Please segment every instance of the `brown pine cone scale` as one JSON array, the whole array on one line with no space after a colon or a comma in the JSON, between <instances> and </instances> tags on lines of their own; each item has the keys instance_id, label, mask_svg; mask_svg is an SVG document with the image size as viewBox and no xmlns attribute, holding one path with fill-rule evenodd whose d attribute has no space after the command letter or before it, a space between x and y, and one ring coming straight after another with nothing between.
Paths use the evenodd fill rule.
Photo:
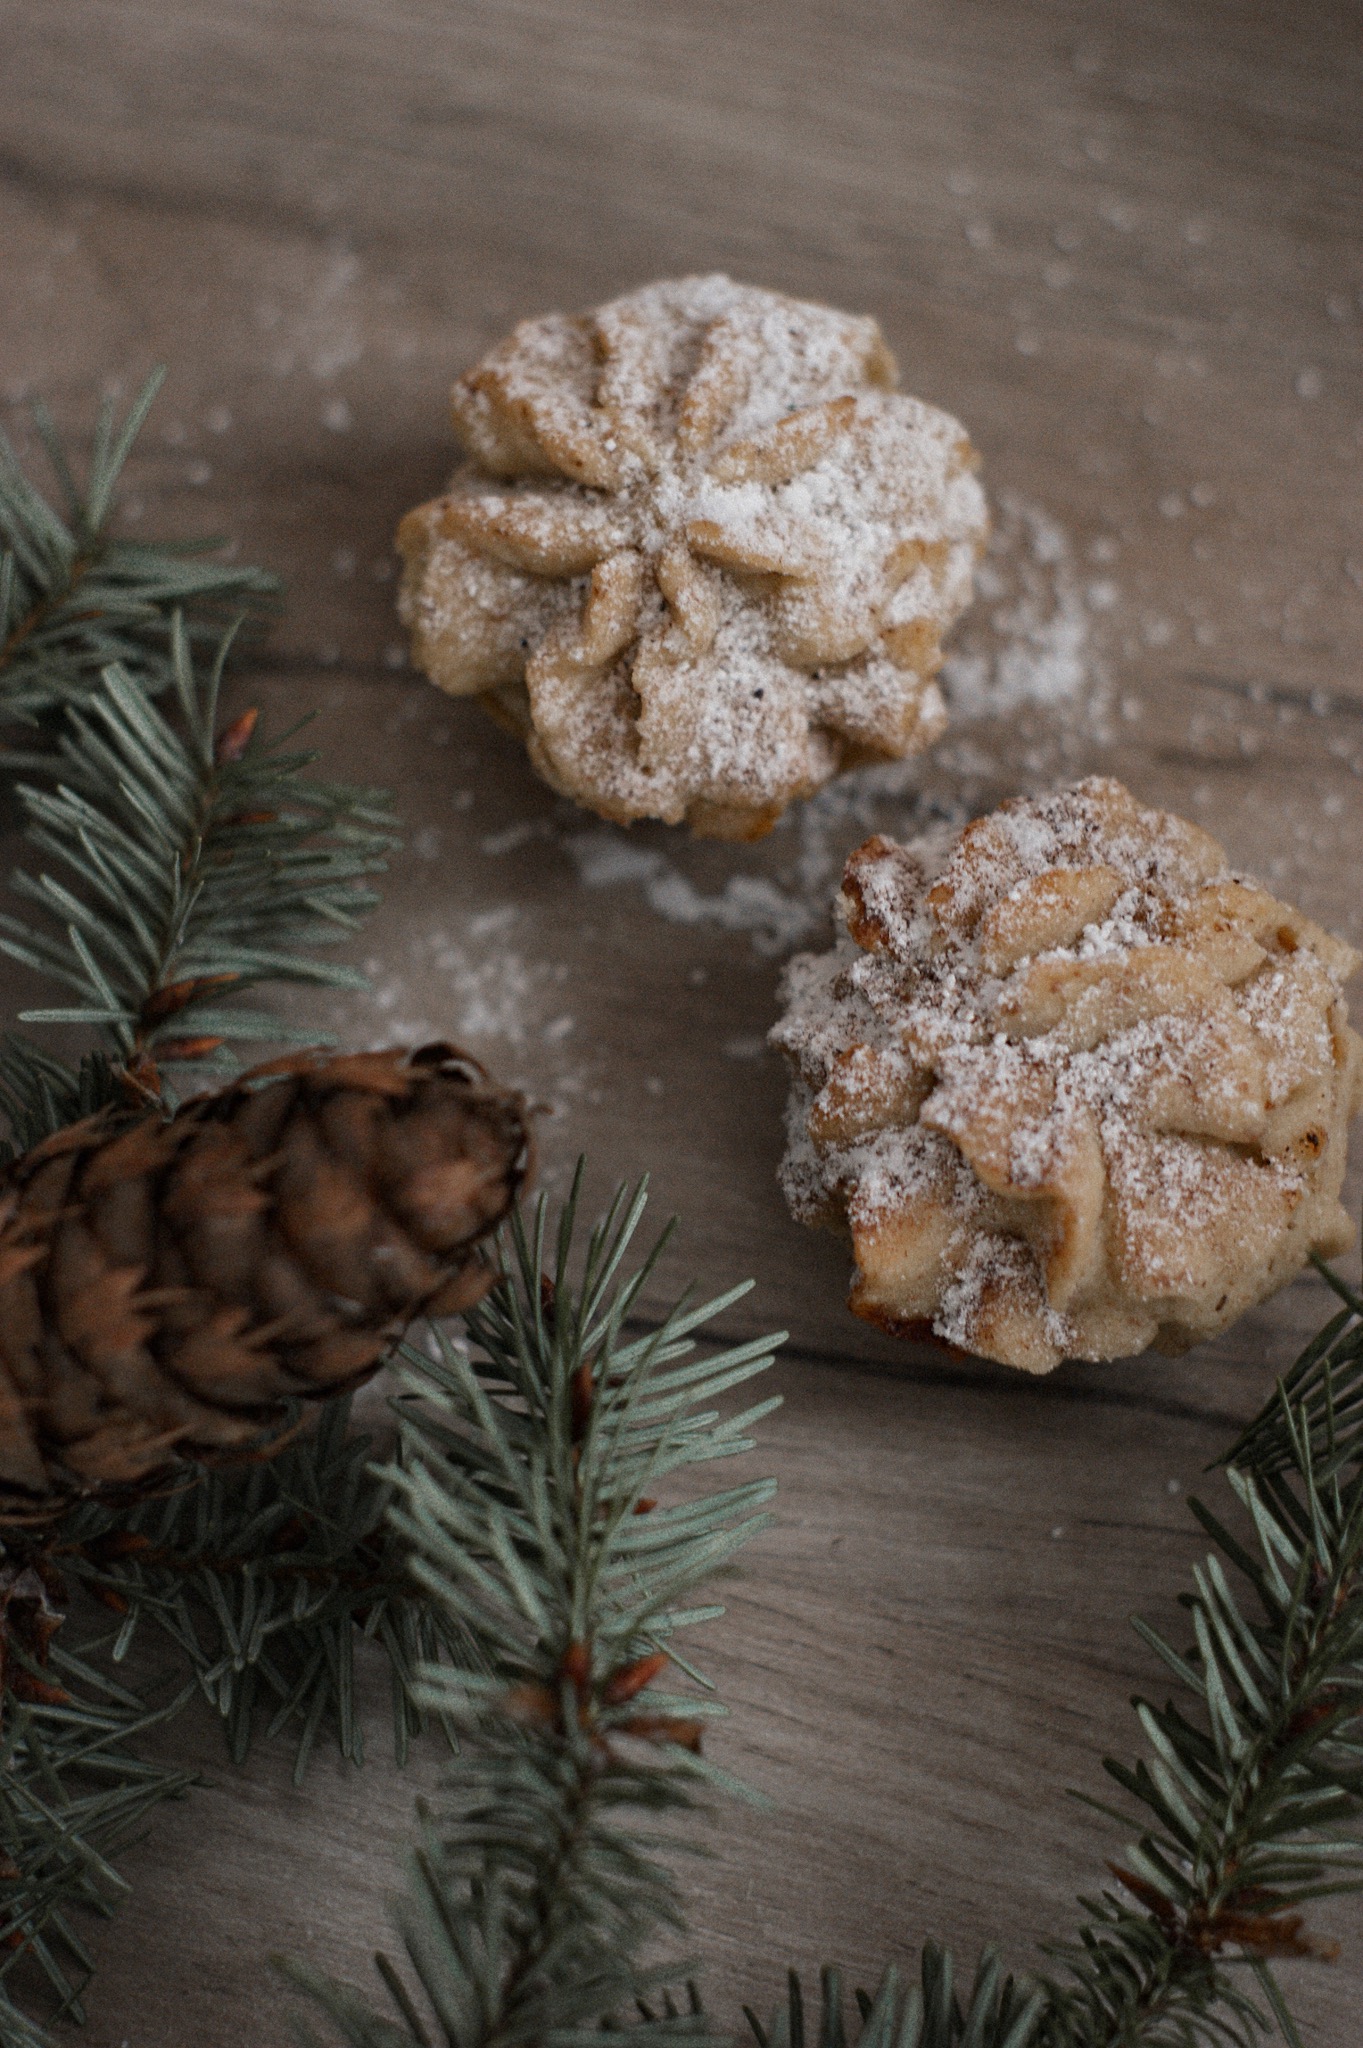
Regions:
<instances>
[{"instance_id":1,"label":"brown pine cone scale","mask_svg":"<svg viewBox=\"0 0 1363 2048\"><path fill-rule=\"evenodd\" d=\"M278 1431L290 1397L325 1397L363 1381L415 1313L452 1314L474 1305L496 1278L480 1242L505 1218L530 1167L524 1100L492 1083L474 1060L441 1045L335 1057L291 1055L189 1104L168 1120L151 1114L129 1124L102 1114L58 1133L13 1163L0 1181L0 1524L40 1520L78 1496L156 1481L178 1460L248 1453Z\"/></svg>"}]
</instances>

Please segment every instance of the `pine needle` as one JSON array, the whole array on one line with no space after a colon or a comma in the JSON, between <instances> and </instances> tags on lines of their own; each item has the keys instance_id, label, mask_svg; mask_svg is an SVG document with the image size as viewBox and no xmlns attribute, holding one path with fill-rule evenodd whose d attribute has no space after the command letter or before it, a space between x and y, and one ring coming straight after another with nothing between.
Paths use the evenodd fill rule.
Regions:
<instances>
[{"instance_id":1,"label":"pine needle","mask_svg":"<svg viewBox=\"0 0 1363 2048\"><path fill-rule=\"evenodd\" d=\"M220 1716L234 1761L244 1763L259 1735L291 1734L296 1742L295 1781L300 1783L318 1738L325 1735L352 1764L365 1760L365 1729L356 1704L355 1646L361 1638L378 1644L392 1673L393 1747L399 1762L428 1718L417 1702L417 1673L450 1659L466 1660L470 1648L457 1621L422 1596L408 1569L406 1550L387 1527L393 1480L372 1464L375 1442L352 1428L349 1398L327 1402L315 1427L266 1463L209 1470L196 1484L121 1512L87 1505L66 1518L49 1552L67 1576L124 1616L113 1659L120 1665L148 1629L168 1640L211 1709Z\"/></svg>"},{"instance_id":2,"label":"pine needle","mask_svg":"<svg viewBox=\"0 0 1363 2048\"><path fill-rule=\"evenodd\" d=\"M178 617L170 628L171 693L154 703L126 668L110 667L66 717L41 779L18 784L26 837L41 865L17 869L10 890L37 911L36 919L0 912L0 951L55 983L69 1000L20 1013L23 1024L85 1026L101 1035L105 1052L77 1073L13 1035L0 1047L0 1094L21 1147L114 1093L126 1074L143 1097L173 1097L165 1072L230 1073L236 1046L260 1041L317 1043L322 1034L292 1030L267 1011L242 1005L240 996L266 982L353 990L367 985L356 969L317 956L351 934L378 899L367 879L383 870L395 839L384 793L315 779L308 772L316 757L263 739L253 712L216 731L225 642L208 670L196 673L187 632Z\"/></svg>"},{"instance_id":3,"label":"pine needle","mask_svg":"<svg viewBox=\"0 0 1363 2048\"><path fill-rule=\"evenodd\" d=\"M606 1300L594 1276L612 1272L636 1215L622 1195L584 1260L587 1285L566 1290L563 1250L549 1273L544 1212L516 1236L515 1276L473 1321L478 1359L446 1346L438 1361L408 1358L407 1463L393 1509L432 1600L460 1618L477 1658L417 1682L461 1737L438 1810L424 1818L397 1917L407 1968L381 1961L390 2012L375 2011L360 1992L291 1966L290 1973L351 2048L484 2048L598 2040L602 2028L709 2035L704 2012L649 2005L644 1958L681 1921L671 1870L655 1859L656 1819L701 1802L700 1760L686 1750L636 1763L615 1739L619 1721L658 1732L701 1729L704 1702L652 1693L678 1597L743 1533L766 1490L743 1488L640 1518L629 1510L693 1444L709 1458L761 1408L727 1426L693 1411L735 1372L740 1352L702 1362L697 1379L673 1364L683 1310L629 1347L617 1311L632 1282ZM1354 1406L1359 1330L1352 1307L1305 1350L1233 1451L1227 1482L1255 1532L1248 1545L1195 1503L1215 1546L1185 1599L1193 1640L1181 1649L1139 1624L1183 1697L1135 1703L1146 1754L1106 1765L1126 1804L1107 1810L1138 1829L1072 1937L1049 1947L1041 1974L1006 1976L996 1951L985 1949L966 1991L948 1950L926 1943L913 1983L888 1968L874 1996L858 1990L849 2015L842 1974L826 1968L813 2011L795 1975L770 2021L747 2015L760 2048L1256 2048L1272 2031L1301 2048L1274 1963L1332 1954L1306 1922L1317 1898L1363 1889L1363 1426ZM620 2020L632 1997L640 2020Z\"/></svg>"},{"instance_id":4,"label":"pine needle","mask_svg":"<svg viewBox=\"0 0 1363 2048\"><path fill-rule=\"evenodd\" d=\"M407 1969L379 1961L390 2012L377 2012L359 1992L292 1965L288 1972L354 2048L420 2048L436 2039L466 2048L588 2041L603 2015L634 2010L682 1966L646 1967L643 1952L683 1927L672 1858L690 1845L674 1824L736 1788L703 1754L703 1729L720 1709L708 1697L671 1690L671 1637L697 1613L694 1590L766 1524L772 1483L759 1480L660 1505L654 1493L672 1473L749 1448L751 1427L777 1404L772 1397L720 1420L715 1397L767 1370L776 1338L675 1366L711 1313L682 1303L646 1338L626 1340L622 1322L638 1276L615 1280L641 1215L643 1190L622 1192L589 1240L576 1284L569 1259L580 1173L548 1261L545 1205L512 1231L510 1276L468 1320L472 1352L442 1339L431 1357L404 1347L392 1525L409 1547L413 1578L470 1646L470 1656L419 1673L416 1697L456 1731L459 1751L410 1857L397 1922ZM669 2002L637 2030L716 2041L696 2002L682 2012Z\"/></svg>"},{"instance_id":5,"label":"pine needle","mask_svg":"<svg viewBox=\"0 0 1363 2048\"><path fill-rule=\"evenodd\" d=\"M1077 1933L1048 1947L1049 1971L1000 1985L995 1961L964 2004L953 1991L949 1955L930 1943L922 1950L920 1987L903 1996L889 1971L874 2002L860 1994L858 2048L1254 2048L1275 2032L1291 2048L1301 2043L1273 1965L1282 1960L1329 1960L1333 1948L1312 1934L1306 1915L1318 1898L1363 1890L1363 1329L1357 1296L1326 1271L1347 1307L1312 1340L1223 1460L1229 1489L1255 1532L1244 1542L1201 1502L1189 1506L1216 1546L1183 1600L1194 1640L1180 1649L1141 1621L1136 1628L1178 1684L1177 1700L1134 1703L1147 1752L1132 1764L1109 1759L1106 1768L1126 1798L1121 1806L1087 1802L1139 1831L1110 1867L1114 1884L1086 1900ZM795 2048L805 2032L797 1979L770 2024L751 2021L758 2048ZM840 2048L845 2038L840 1991L812 2036L820 2048Z\"/></svg>"},{"instance_id":6,"label":"pine needle","mask_svg":"<svg viewBox=\"0 0 1363 2048\"><path fill-rule=\"evenodd\" d=\"M55 1648L43 1673L53 1697L43 1703L24 1702L22 1679L6 1693L0 1748L0 2043L5 2048L36 2048L46 2037L8 1998L11 1973L38 1974L50 1992L50 2018L85 2019L81 1995L93 1967L78 1929L81 1914L109 1915L128 1886L108 1860L140 1833L145 1819L161 1801L182 1795L194 1781L192 1773L144 1760L131 1745L185 1704L185 1694L154 1711L80 1660Z\"/></svg>"},{"instance_id":7,"label":"pine needle","mask_svg":"<svg viewBox=\"0 0 1363 2048\"><path fill-rule=\"evenodd\" d=\"M276 579L260 570L209 559L218 545L212 541L161 544L130 539L109 530L119 476L165 376L160 368L150 376L119 429L111 401L101 407L83 491L75 480L68 459L44 407L34 407L34 420L65 502L59 512L25 474L10 442L0 433L0 724L49 725L54 715L86 701L109 665L121 665L146 695L156 696L174 684L167 628L176 611L184 616L193 639L216 640L233 617L267 608L279 591Z\"/></svg>"}]
</instances>

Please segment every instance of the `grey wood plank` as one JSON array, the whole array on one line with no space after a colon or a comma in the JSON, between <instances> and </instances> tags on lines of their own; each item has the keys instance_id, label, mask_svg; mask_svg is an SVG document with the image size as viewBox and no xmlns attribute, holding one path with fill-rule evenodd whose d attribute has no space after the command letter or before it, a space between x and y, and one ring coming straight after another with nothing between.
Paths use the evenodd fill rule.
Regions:
<instances>
[{"instance_id":1,"label":"grey wood plank","mask_svg":"<svg viewBox=\"0 0 1363 2048\"><path fill-rule=\"evenodd\" d=\"M545 1183L556 1188L585 1147L595 1190L646 1168L686 1226L657 1286L758 1279L726 1328L790 1327L783 1409L758 1456L782 1480L781 1526L745 1564L708 1651L735 1715L715 1751L773 1798L770 1812L729 1819L693 1889L718 2009L775 1996L777 1965L838 1955L863 1977L932 1931L972 1948L993 1933L1022 1961L1114 1846L1062 1787L1097 1789L1100 1752L1131 1742L1125 1694L1158 1683L1125 1615L1163 1611L1197 1549L1181 1497L1320 1312L1319 1285L1305 1281L1190 1358L1063 1369L1044 1384L895 1345L846 1316L844 1253L789 1223L774 1185L784 1080L762 1048L785 950L822 941L827 888L859 837L1097 768L1195 817L1312 914L1363 940L1363 546L1360 535L1358 52L1347 9L1139 0L1100 13L1076 0L634 7L621 0L218 0L0 0L9 87L0 156L0 395L42 390L74 428L108 376L125 391L159 357L173 372L129 485L132 530L216 529L287 574L290 606L259 665L234 685L279 723L316 708L329 765L397 787L409 841L366 942L375 992L326 1014L349 1043L451 1033L544 1100ZM913 388L968 422L999 512L995 581L958 638L980 660L1029 658L1028 698L1001 717L963 716L930 763L819 802L753 849L689 846L660 828L618 833L556 803L501 734L403 671L392 607L392 525L449 466L448 379L521 314L591 301L654 275L713 267L877 313ZM214 1777L131 1857L132 1901L97 1941L91 2048L285 2041L283 2004L259 1957L276 1946L362 1974L411 1804L435 1763L348 1773L324 1761L297 1794L278 1754L233 1774L207 1725L185 1722L168 1740ZM1356 1911L1336 1916L1346 1960L1301 1984L1311 2041L1350 2048L1363 1975Z\"/></svg>"}]
</instances>

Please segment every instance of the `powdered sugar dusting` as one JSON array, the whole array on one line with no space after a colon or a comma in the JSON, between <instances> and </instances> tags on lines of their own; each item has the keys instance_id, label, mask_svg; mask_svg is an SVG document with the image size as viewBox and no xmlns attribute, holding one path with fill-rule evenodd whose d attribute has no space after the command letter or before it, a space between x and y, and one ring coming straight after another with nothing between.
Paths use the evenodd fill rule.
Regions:
<instances>
[{"instance_id":1,"label":"powdered sugar dusting","mask_svg":"<svg viewBox=\"0 0 1363 2048\"><path fill-rule=\"evenodd\" d=\"M576 864L581 883L592 890L630 882L640 886L647 904L670 922L681 925L708 926L749 934L757 951L770 957L785 953L804 936L809 928L808 908L761 875L730 875L719 893L705 894L658 851L630 844L620 835L601 831L569 834L563 843Z\"/></svg>"},{"instance_id":2,"label":"powdered sugar dusting","mask_svg":"<svg viewBox=\"0 0 1363 2048\"><path fill-rule=\"evenodd\" d=\"M600 1057L591 1044L580 1042L566 964L540 955L518 931L523 913L518 905L504 901L472 916L455 931L440 926L410 931L400 955L363 963L372 985L360 994L349 993L333 1017L313 1003L309 1020L340 1027L348 1041L374 1044L452 1042L487 1062L504 1082L526 1089L536 1102L565 1103L597 1093Z\"/></svg>"},{"instance_id":3,"label":"powdered sugar dusting","mask_svg":"<svg viewBox=\"0 0 1363 2048\"><path fill-rule=\"evenodd\" d=\"M644 848L611 827L564 834L564 842L586 887L637 886L654 913L675 923L747 933L761 956L780 956L824 926L833 890L849 848L875 830L900 838L949 840L976 808L979 781L997 776L997 765L951 735L930 757L871 766L840 775L787 815L776 832L714 888L691 878L697 855L683 845ZM1107 735L1107 666L1080 590L1071 543L1056 522L1035 505L1005 497L982 571L981 596L954 639L944 671L956 729L1030 708L1065 718L1052 750L1008 762L1010 778L1028 771L1045 782L1077 743L1101 754Z\"/></svg>"},{"instance_id":4,"label":"powdered sugar dusting","mask_svg":"<svg viewBox=\"0 0 1363 2048\"><path fill-rule=\"evenodd\" d=\"M995 718L1027 705L1055 706L1081 704L1088 721L1106 726L1107 670L1092 644L1092 592L1085 589L1065 529L1041 507L1011 492L998 493L995 518L986 554L976 572L976 603L956 634L941 672L951 714L956 722ZM1099 608L1109 610L1116 593L1109 584L1100 593Z\"/></svg>"}]
</instances>

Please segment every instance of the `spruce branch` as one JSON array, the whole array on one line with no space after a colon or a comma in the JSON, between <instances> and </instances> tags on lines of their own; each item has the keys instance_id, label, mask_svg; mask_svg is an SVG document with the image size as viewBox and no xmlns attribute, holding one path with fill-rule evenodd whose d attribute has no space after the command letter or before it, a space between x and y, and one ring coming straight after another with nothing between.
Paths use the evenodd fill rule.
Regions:
<instances>
[{"instance_id":1,"label":"spruce branch","mask_svg":"<svg viewBox=\"0 0 1363 2048\"><path fill-rule=\"evenodd\" d=\"M317 1032L292 1030L266 1011L241 1006L235 998L266 981L336 988L363 988L358 970L317 958L319 950L350 935L378 898L365 879L383 870L393 839L391 812L382 793L309 777L314 756L261 740L254 710L216 731L225 642L207 671L196 673L184 624L177 617L170 631L171 691L153 702L126 668L110 667L66 718L43 781L19 784L27 840L44 865L15 872L10 888L39 912L39 922L0 913L0 950L71 992L74 1002L22 1012L20 1022L94 1027L105 1040L106 1058L76 1075L13 1037L0 1058L0 1093L23 1146L126 1077L143 1099L163 1093L162 1068L230 1068L233 1044L252 1041L317 1042Z\"/></svg>"},{"instance_id":2,"label":"spruce branch","mask_svg":"<svg viewBox=\"0 0 1363 2048\"><path fill-rule=\"evenodd\" d=\"M689 1399L707 1400L734 1374L760 1369L759 1347L669 1372L685 1311L650 1339L619 1347L589 1284L614 1258L608 1235L593 1239L582 1296L566 1291L564 1247L548 1273L542 1207L531 1235L517 1231L515 1274L470 1321L479 1359L447 1346L437 1362L410 1357L404 1433L412 1454L395 1488L394 1520L412 1544L414 1574L461 1618L474 1654L469 1664L422 1679L420 1695L442 1708L462 1740L437 1809L424 1814L397 1917L409 1970L377 1957L391 2010L380 2013L356 1990L291 1966L349 2048L583 2041L634 1999L647 2027L706 2031L703 2012L651 2011L643 1957L660 1930L681 1931L659 1823L705 1800L694 1774L702 1716L685 1697L638 1704L668 1653L666 1613L761 1505L742 1489L687 1508L628 1514L686 1441L655 1396L686 1380ZM1174 1700L1134 1702L1147 1753L1131 1764L1107 1761L1124 1801L1098 1809L1137 1831L1071 1939L1050 1945L1041 1975L1009 1978L988 1949L963 1997L949 1952L928 1943L911 1987L890 1970L849 2021L839 1972L824 1971L818 2020L807 2019L797 1977L770 2024L748 2015L758 2048L937 2048L1257 2048L1271 2030L1301 2046L1274 1964L1334 1953L1306 1924L1314 1900L1363 1887L1363 1429L1343 1423L1360 1326L1350 1294L1344 1311L1300 1357L1236 1447L1226 1478L1245 1525L1238 1533L1200 1502L1193 1509L1216 1546L1184 1598L1193 1640L1180 1648L1141 1622L1136 1625L1178 1686ZM641 1442L623 1488L608 1475L646 1419L662 1423L662 1436ZM625 1743L621 1733L671 1743L665 1768ZM668 1570L667 1515L679 1516L680 1578ZM654 1376L636 1393L626 1357ZM618 1570L605 1565L625 1531Z\"/></svg>"},{"instance_id":3,"label":"spruce branch","mask_svg":"<svg viewBox=\"0 0 1363 2048\"><path fill-rule=\"evenodd\" d=\"M1030 2048L1043 2005L1040 1990L1003 1974L997 1951L990 1947L982 1952L970 1992L961 2000L952 1952L928 1941L921 1952L918 1980L905 1987L895 1966L885 1969L874 1997L859 1988L855 1994L857 2048ZM821 1971L818 2013L807 2015L799 1973L788 1974L786 1999L765 2026L749 2006L743 2009L757 2048L831 2048L849 2048L848 2018L843 1972L828 1966Z\"/></svg>"},{"instance_id":4,"label":"spruce branch","mask_svg":"<svg viewBox=\"0 0 1363 2048\"><path fill-rule=\"evenodd\" d=\"M0 1106L8 1122L12 1143L1 1152L25 1151L50 1134L93 1113L118 1096L120 1085L119 1069L106 1053L98 1051L84 1055L78 1065L59 1059L17 1033L0 1033Z\"/></svg>"},{"instance_id":5,"label":"spruce branch","mask_svg":"<svg viewBox=\"0 0 1363 2048\"><path fill-rule=\"evenodd\" d=\"M1142 1621L1134 1625L1177 1682L1177 1700L1133 1702L1148 1753L1132 1764L1108 1759L1105 1767L1127 1798L1120 1806L1087 1801L1139 1835L1110 1866L1114 1885L1080 1902L1085 1916L1074 1936L1048 1946L1049 1971L1000 1990L993 1960L965 2007L952 1994L950 1957L930 1944L922 1954L922 1997L902 1999L892 1972L874 2002L859 1992L859 2048L1006 2048L1253 2048L1275 2029L1291 2048L1302 2044L1272 1965L1282 1960L1329 1960L1335 1951L1306 1925L1313 1901L1363 1888L1363 1430L1358 1394L1363 1374L1363 1301L1326 1270L1345 1307L1306 1348L1222 1462L1246 1529L1240 1534L1200 1501L1190 1508L1216 1546L1183 1599L1194 1639L1180 1650ZM805 2034L797 1979L786 2004L768 2028L752 2020L759 2048L797 2048ZM836 1973L827 1973L818 2048L843 2048L842 1998Z\"/></svg>"},{"instance_id":6,"label":"spruce branch","mask_svg":"<svg viewBox=\"0 0 1363 2048\"><path fill-rule=\"evenodd\" d=\"M1216 1545L1184 1599L1195 1640L1181 1651L1144 1623L1135 1624L1178 1683L1180 1702L1134 1704L1152 1754L1133 1768L1109 1760L1107 1768L1145 1822L1141 1834L1112 1869L1120 1887L1088 1902L1079 1939L1055 1951L1067 1974L1049 1982L1050 2006L1041 2038L1048 2048L1096 2048L1107 2043L1252 2044L1276 2024L1290 2043L1296 2035L1271 1966L1282 1958L1328 1958L1334 1951L1307 1928L1304 1909L1320 1897L1363 1890L1363 1842L1357 1831L1363 1804L1363 1482L1357 1428L1340 1427L1331 1389L1334 1366L1357 1353L1359 1333L1351 1308L1306 1349L1228 1456L1227 1483L1249 1526L1243 1539L1201 1502L1192 1509Z\"/></svg>"},{"instance_id":7,"label":"spruce branch","mask_svg":"<svg viewBox=\"0 0 1363 2048\"><path fill-rule=\"evenodd\" d=\"M1251 1468L1262 1486L1298 1471L1308 1456L1317 1486L1325 1486L1350 1467L1363 1465L1363 1297L1318 1257L1312 1261L1343 1306L1308 1343L1281 1382L1274 1397L1228 1450L1220 1463Z\"/></svg>"},{"instance_id":8,"label":"spruce branch","mask_svg":"<svg viewBox=\"0 0 1363 2048\"><path fill-rule=\"evenodd\" d=\"M161 368L151 374L119 428L111 400L100 409L83 490L77 482L46 409L35 405L32 416L59 485L63 508L55 508L27 477L10 442L0 433L0 723L48 724L53 714L86 701L107 665L121 665L147 695L156 695L174 681L166 635L170 619L177 610L189 617L191 634L217 638L232 616L259 610L277 594L277 580L261 570L210 560L216 541L149 543L114 535L109 527L118 479L165 376Z\"/></svg>"},{"instance_id":9,"label":"spruce branch","mask_svg":"<svg viewBox=\"0 0 1363 2048\"><path fill-rule=\"evenodd\" d=\"M292 1731L297 1743L295 1782L301 1781L318 1738L330 1734L347 1760L364 1761L364 1729L356 1698L356 1659L361 1642L374 1642L387 1658L391 1674L394 1748L400 1763L425 1720L415 1695L418 1669L469 1654L458 1618L425 1599L409 1573L406 1550L387 1522L394 1482L373 1464L374 1440L352 1430L349 1397L327 1403L316 1426L267 1463L215 1469L190 1487L122 1513L86 1506L67 1517L47 1553L63 1572L119 1618L111 1656L117 1666L148 1628L168 1639L222 1724L234 1762L244 1763L258 1734Z\"/></svg>"},{"instance_id":10,"label":"spruce branch","mask_svg":"<svg viewBox=\"0 0 1363 2048\"><path fill-rule=\"evenodd\" d=\"M32 2020L13 2002L4 1988L0 1985L0 2048L51 2048L51 2036L38 2024Z\"/></svg>"},{"instance_id":11,"label":"spruce branch","mask_svg":"<svg viewBox=\"0 0 1363 2048\"><path fill-rule=\"evenodd\" d=\"M685 1469L749 1450L751 1428L777 1404L774 1396L722 1419L713 1403L769 1366L775 1338L696 1358L694 1335L748 1289L694 1307L685 1298L647 1335L629 1336L625 1324L662 1245L625 1281L616 1278L643 1211L646 1189L622 1190L590 1238L576 1282L570 1257L581 1172L547 1251L545 1204L512 1231L510 1276L467 1321L473 1352L445 1341L434 1359L405 1349L393 1525L410 1546L413 1577L468 1638L469 1659L424 1671L418 1696L456 1729L461 1747L411 1858L396 1920L410 1975L377 1958L391 2012L376 2012L361 1993L294 1964L288 1969L352 2048L407 2048L437 2039L465 2048L586 2041L604 2016L644 2000L671 1970L646 1965L653 1943L683 1927L675 1877L664 1857L684 1847L673 1826L732 1785L702 1754L702 1731L719 1706L693 1691L660 1690L667 1669L699 1679L675 1641L681 1630L723 1611L697 1592L765 1522L772 1484L761 1480L660 1504L654 1490ZM665 2004L640 2024L709 2040L702 2015Z\"/></svg>"},{"instance_id":12,"label":"spruce branch","mask_svg":"<svg viewBox=\"0 0 1363 2048\"><path fill-rule=\"evenodd\" d=\"M46 2036L12 1999L16 1987L45 1994L51 2018L84 2019L81 1994L94 1967L72 1911L109 1916L128 1887L109 1859L138 1835L149 1813L164 1800L184 1794L194 1775L145 1759L130 1745L180 1709L187 1694L153 1709L82 1656L43 1642L41 1659L7 1628L7 1680L0 1731L0 2048L38 2048ZM32 1566L5 1567L5 1607L34 1602Z\"/></svg>"}]
</instances>

